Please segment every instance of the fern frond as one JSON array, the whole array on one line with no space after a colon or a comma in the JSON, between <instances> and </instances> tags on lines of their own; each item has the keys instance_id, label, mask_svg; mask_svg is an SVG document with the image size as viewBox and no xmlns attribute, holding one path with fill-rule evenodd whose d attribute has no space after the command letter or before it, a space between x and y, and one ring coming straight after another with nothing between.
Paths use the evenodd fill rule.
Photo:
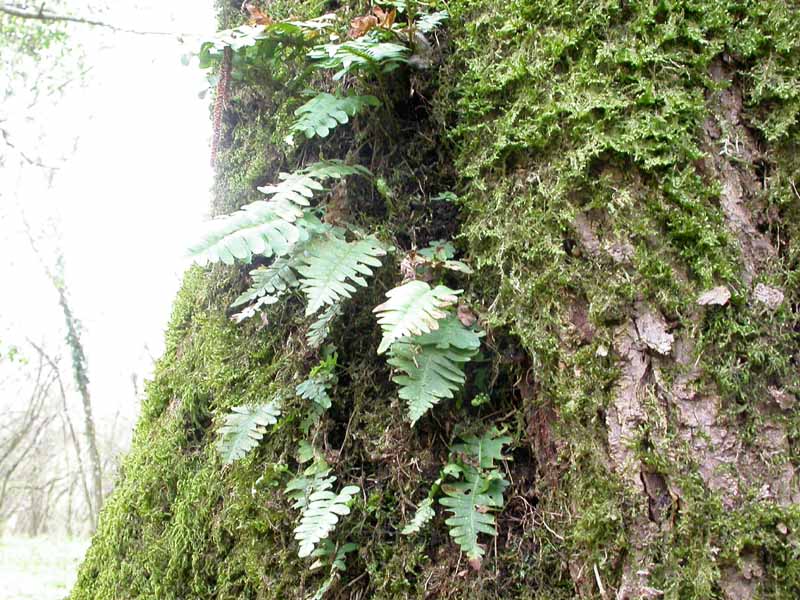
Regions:
<instances>
[{"instance_id":1,"label":"fern frond","mask_svg":"<svg viewBox=\"0 0 800 600\"><path fill-rule=\"evenodd\" d=\"M298 556L302 558L310 555L319 541L327 538L338 522L340 516L344 516L350 513L349 504L354 495L360 491L359 486L346 486L337 494L328 490L314 492L308 498L308 503L303 512L300 523L294 530L295 538L300 544Z\"/></svg>"},{"instance_id":2,"label":"fern frond","mask_svg":"<svg viewBox=\"0 0 800 600\"><path fill-rule=\"evenodd\" d=\"M312 315L325 305L333 305L345 298L349 298L356 289L353 284L365 287L367 283L364 277L372 275L372 268L382 265L378 257L385 255L386 251L376 238L370 237L350 243L330 236L309 247L302 265L297 269L302 276L300 285L308 300L305 315Z\"/></svg>"},{"instance_id":3,"label":"fern frond","mask_svg":"<svg viewBox=\"0 0 800 600\"><path fill-rule=\"evenodd\" d=\"M378 321L383 331L383 336L377 352L381 355L396 341L402 338L431 332L439 327L438 321L448 315L443 309L455 303L462 290L453 290L441 284L432 289L425 281L411 281L387 292L387 301L372 310L378 314Z\"/></svg>"},{"instance_id":4,"label":"fern frond","mask_svg":"<svg viewBox=\"0 0 800 600\"><path fill-rule=\"evenodd\" d=\"M508 436L503 436L495 427L487 432L480 438L473 434L461 437L463 444L454 444L451 449L455 452L461 452L475 459L479 467L483 469L490 469L494 468L494 461L508 460L508 457L502 455L503 446L512 442L512 438Z\"/></svg>"},{"instance_id":5,"label":"fern frond","mask_svg":"<svg viewBox=\"0 0 800 600\"><path fill-rule=\"evenodd\" d=\"M306 337L308 344L313 348L318 348L323 343L330 333L333 320L341 314L341 306L338 304L333 304L323 311L319 317L310 325Z\"/></svg>"},{"instance_id":6,"label":"fern frond","mask_svg":"<svg viewBox=\"0 0 800 600\"><path fill-rule=\"evenodd\" d=\"M294 501L292 507L299 510L304 510L308 504L309 497L316 492L330 490L336 480L336 476L330 476L330 470L324 461L317 461L304 470L303 474L294 478L288 482L284 491L289 498Z\"/></svg>"},{"instance_id":7,"label":"fern frond","mask_svg":"<svg viewBox=\"0 0 800 600\"><path fill-rule=\"evenodd\" d=\"M402 63L408 62L409 48L403 45L387 42L382 42L371 36L365 36L339 44L325 44L314 47L307 55L310 59L317 62L316 67L327 69L340 69L333 76L333 80L339 80L346 74L356 69L365 68L372 70L380 69L387 72Z\"/></svg>"},{"instance_id":8,"label":"fern frond","mask_svg":"<svg viewBox=\"0 0 800 600\"><path fill-rule=\"evenodd\" d=\"M483 547L478 543L478 534L496 535L495 516L488 511L501 507L503 503L502 492L507 484L497 472L490 477L483 477L476 469L464 469L464 481L443 484L441 488L446 496L438 500L453 516L444 521L450 528L450 535L470 559L479 559L485 552Z\"/></svg>"},{"instance_id":9,"label":"fern frond","mask_svg":"<svg viewBox=\"0 0 800 600\"><path fill-rule=\"evenodd\" d=\"M449 18L449 15L447 11L438 11L421 16L416 22L416 28L423 33L429 33L441 26L441 24Z\"/></svg>"},{"instance_id":10,"label":"fern frond","mask_svg":"<svg viewBox=\"0 0 800 600\"><path fill-rule=\"evenodd\" d=\"M348 122L350 117L354 116L368 106L377 106L381 103L373 96L337 96L327 93L320 93L296 110L294 114L300 118L291 126L291 130L301 132L309 139L315 136L327 137L332 129Z\"/></svg>"},{"instance_id":11,"label":"fern frond","mask_svg":"<svg viewBox=\"0 0 800 600\"><path fill-rule=\"evenodd\" d=\"M230 307L237 307L266 296L271 296L277 298L283 295L286 291L299 285L293 269L297 263L296 259L283 257L275 260L269 265L265 267L260 267L250 272L250 276L252 281L251 286L232 303Z\"/></svg>"},{"instance_id":12,"label":"fern frond","mask_svg":"<svg viewBox=\"0 0 800 600\"><path fill-rule=\"evenodd\" d=\"M339 160L328 160L318 162L291 173L280 173L278 183L256 188L261 192L271 197L272 201L283 207L289 206L293 203L303 207L309 206L315 192L325 190L321 182L327 179L340 179L347 176L356 175L371 176L369 170L358 165L349 165Z\"/></svg>"},{"instance_id":13,"label":"fern frond","mask_svg":"<svg viewBox=\"0 0 800 600\"><path fill-rule=\"evenodd\" d=\"M217 446L225 465L240 459L257 446L266 431L267 426L275 424L280 414L280 409L273 401L265 404L253 407L247 406L239 406L232 408L232 412L226 416L224 425L219 429Z\"/></svg>"},{"instance_id":14,"label":"fern frond","mask_svg":"<svg viewBox=\"0 0 800 600\"><path fill-rule=\"evenodd\" d=\"M419 532L435 515L432 498L427 498L422 501L416 510L412 519L401 531L401 535L411 535Z\"/></svg>"},{"instance_id":15,"label":"fern frond","mask_svg":"<svg viewBox=\"0 0 800 600\"><path fill-rule=\"evenodd\" d=\"M237 259L249 263L255 253L268 257L286 255L293 244L304 238L302 223L297 224L276 213L276 204L264 201L256 201L230 215L212 220L205 235L188 251L199 264L222 262L231 266Z\"/></svg>"},{"instance_id":16,"label":"fern frond","mask_svg":"<svg viewBox=\"0 0 800 600\"><path fill-rule=\"evenodd\" d=\"M310 377L305 380L296 386L296 394L302 398L313 402L326 410L331 407L331 399L327 390L327 382L323 378L315 377Z\"/></svg>"},{"instance_id":17,"label":"fern frond","mask_svg":"<svg viewBox=\"0 0 800 600\"><path fill-rule=\"evenodd\" d=\"M429 410L445 398L453 398L455 392L463 385L465 378L462 364L469 361L472 355L455 349L441 349L434 346L420 346L406 342L396 342L392 348L392 354L387 363L405 373L392 378L400 386L399 397L407 402L407 414L412 426Z\"/></svg>"}]
</instances>

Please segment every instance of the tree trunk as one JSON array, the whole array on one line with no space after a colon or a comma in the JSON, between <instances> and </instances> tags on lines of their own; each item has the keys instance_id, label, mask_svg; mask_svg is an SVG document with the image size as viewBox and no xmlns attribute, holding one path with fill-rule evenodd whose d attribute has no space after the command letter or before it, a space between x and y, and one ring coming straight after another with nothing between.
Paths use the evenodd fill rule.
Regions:
<instances>
[{"instance_id":1,"label":"tree trunk","mask_svg":"<svg viewBox=\"0 0 800 600\"><path fill-rule=\"evenodd\" d=\"M381 94L385 109L320 143L326 155L358 160L379 177L380 191L356 185L334 192L342 214L368 232L380 228L404 251L452 236L476 273L458 283L488 333L462 398L439 405L413 428L405 421L389 369L374 353L379 336L371 311L398 276L389 266L349 304L333 332L340 373L320 444L341 482L357 482L364 493L334 539L357 544L327 598L751 599L800 597L800 482L798 478L800 306L800 9L787 2L623 2L454 0L446 30L432 39L428 70L398 69L381 84L352 80L359 92ZM225 310L246 285L239 269L190 270L176 303L167 348L148 393L133 448L73 595L74 599L132 596L300 598L313 594L323 579L297 558L292 532L296 517L282 493L285 470L296 471L296 406L287 400L283 424L269 431L253 455L225 469L215 454L214 435L229 407L292 392L318 357L303 344L304 331L296 304L275 305L263 323L231 324ZM435 495L449 447L459 434L501 426L514 437L505 502L479 571L457 552L441 513L417 536L398 535L428 491ZM261 197L255 190L296 165L299 157L279 144L295 107L292 75L268 71L255 84L233 76L217 158L216 212L227 212ZM272 14L308 10L304 3L271 3ZM226 2L221 13L225 27L242 21ZM457 204L436 200L446 190L458 193ZM491 402L469 402L482 391Z\"/></svg>"}]
</instances>

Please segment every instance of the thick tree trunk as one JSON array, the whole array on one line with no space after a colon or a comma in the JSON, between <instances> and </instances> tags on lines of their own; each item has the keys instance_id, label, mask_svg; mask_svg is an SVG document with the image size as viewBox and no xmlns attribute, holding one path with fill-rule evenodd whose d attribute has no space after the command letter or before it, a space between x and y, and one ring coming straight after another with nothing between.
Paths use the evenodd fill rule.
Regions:
<instances>
[{"instance_id":1,"label":"thick tree trunk","mask_svg":"<svg viewBox=\"0 0 800 600\"><path fill-rule=\"evenodd\" d=\"M387 366L374 355L377 335L371 311L383 294L371 288L352 301L333 333L342 370L320 444L338 475L365 490L342 536L358 546L328 598L752 599L800 597L800 479L798 475L800 304L800 9L780 0L753 2L624 2L455 0L426 71L398 70L388 82L386 113L352 123L356 134L335 134L323 143L324 155L357 158L381 178L382 189L336 189L337 207L366 230L382 229L403 249L453 235L477 273L463 285L486 330L485 360L474 367L462 401L443 403L413 428L404 422ZM214 456L213 435L227 407L291 389L316 358L303 345L296 305L276 307L267 324L232 325L224 312L244 286L239 271L216 269L190 272L176 305L167 351L147 396L132 452L74 593L75 598L113 597L111 590L139 596L302 598L319 586L291 540L294 515L280 491L284 471L296 469L292 413L249 458L224 471ZM492 425L504 426L515 438L504 509L480 571L470 568L450 540L442 514L418 537L397 534L447 463L448 446L460 431L478 431ZM223 213L260 197L254 190L299 160L276 141L286 132L274 124L296 107L287 81L270 71L254 86L233 78L219 142L216 210ZM435 199L443 191L458 192L458 208ZM299 12L309 7L277 2L269 10ZM226 26L241 22L227 4L221 10ZM473 407L468 400L486 391L492 402ZM391 286L395 275L386 271L374 287Z\"/></svg>"}]
</instances>

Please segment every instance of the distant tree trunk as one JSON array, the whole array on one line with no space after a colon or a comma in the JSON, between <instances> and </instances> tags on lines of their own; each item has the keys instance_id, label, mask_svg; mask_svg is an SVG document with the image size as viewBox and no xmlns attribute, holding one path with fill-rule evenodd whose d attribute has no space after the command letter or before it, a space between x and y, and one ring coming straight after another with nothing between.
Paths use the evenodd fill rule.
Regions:
<instances>
[{"instance_id":1,"label":"distant tree trunk","mask_svg":"<svg viewBox=\"0 0 800 600\"><path fill-rule=\"evenodd\" d=\"M80 337L80 324L75 317L68 303L65 288L63 282L59 282L56 286L59 294L59 302L63 312L67 330L67 343L71 353L74 379L81 397L84 417L84 431L89 459L93 494L92 527L96 528L98 515L103 503L103 489L102 466L98 449L95 425L92 408L91 397L89 391L88 364Z\"/></svg>"}]
</instances>

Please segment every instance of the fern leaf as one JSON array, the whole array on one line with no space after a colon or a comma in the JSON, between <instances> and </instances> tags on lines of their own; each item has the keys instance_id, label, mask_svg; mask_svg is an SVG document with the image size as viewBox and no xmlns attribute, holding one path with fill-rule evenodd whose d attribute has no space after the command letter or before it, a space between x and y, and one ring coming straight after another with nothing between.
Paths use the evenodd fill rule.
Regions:
<instances>
[{"instance_id":1,"label":"fern leaf","mask_svg":"<svg viewBox=\"0 0 800 600\"><path fill-rule=\"evenodd\" d=\"M466 469L464 481L443 484L441 489L446 496L438 500L452 516L444 522L450 527L450 535L470 559L480 559L485 550L478 542L478 534L496 535L495 516L488 511L502 506L502 486L496 482L496 478L485 478L475 469ZM498 503L497 489L501 489Z\"/></svg>"},{"instance_id":2,"label":"fern leaf","mask_svg":"<svg viewBox=\"0 0 800 600\"><path fill-rule=\"evenodd\" d=\"M443 309L455 303L461 290L454 290L442 285L431 288L425 281L411 281L387 292L387 301L372 310L378 314L378 321L383 331L383 336L377 352L381 355L396 341L402 338L431 332L439 327L438 321L448 315Z\"/></svg>"},{"instance_id":3,"label":"fern leaf","mask_svg":"<svg viewBox=\"0 0 800 600\"><path fill-rule=\"evenodd\" d=\"M442 23L450 17L447 11L438 11L421 16L416 22L416 26L419 31L423 33L429 33L441 26Z\"/></svg>"},{"instance_id":4,"label":"fern leaf","mask_svg":"<svg viewBox=\"0 0 800 600\"><path fill-rule=\"evenodd\" d=\"M401 531L401 535L411 535L419 532L435 515L432 498L426 498L419 505L411 521Z\"/></svg>"},{"instance_id":5,"label":"fern leaf","mask_svg":"<svg viewBox=\"0 0 800 600\"><path fill-rule=\"evenodd\" d=\"M392 355L387 362L392 366L404 372L404 374L395 376L392 380L400 386L399 397L407 402L408 416L413 426L428 410L445 398L453 398L454 394L464 383L463 363L470 360L471 354L455 349L441 349L434 346L421 346L406 342L396 342L392 348Z\"/></svg>"},{"instance_id":6,"label":"fern leaf","mask_svg":"<svg viewBox=\"0 0 800 600\"><path fill-rule=\"evenodd\" d=\"M371 267L378 267L382 264L377 257L385 255L386 251L377 239L371 237L349 243L334 237L330 237L310 247L304 259L304 263L298 270L302 276L301 287L308 300L306 315L312 315L325 305L333 305L345 298L349 298L356 290L353 283L363 287L367 285L364 276L372 275Z\"/></svg>"},{"instance_id":7,"label":"fern leaf","mask_svg":"<svg viewBox=\"0 0 800 600\"><path fill-rule=\"evenodd\" d=\"M413 338L414 343L425 346L431 345L441 349L454 348L467 351L474 352L478 350L480 346L480 340L485 335L482 331L478 331L473 328L465 327L456 316L450 314L446 317L438 321L438 328L431 332Z\"/></svg>"},{"instance_id":8,"label":"fern leaf","mask_svg":"<svg viewBox=\"0 0 800 600\"><path fill-rule=\"evenodd\" d=\"M382 42L371 36L366 36L339 44L325 44L314 47L307 55L311 60L316 62L317 68L332 69L340 69L333 76L333 80L338 80L351 71L361 68L372 70L380 69L384 71L388 71L408 61L409 48L403 45L387 42Z\"/></svg>"},{"instance_id":9,"label":"fern leaf","mask_svg":"<svg viewBox=\"0 0 800 600\"><path fill-rule=\"evenodd\" d=\"M327 381L322 378L314 377L310 377L305 380L296 386L296 394L302 398L314 402L322 408L326 410L331 407L331 400L327 390Z\"/></svg>"},{"instance_id":10,"label":"fern leaf","mask_svg":"<svg viewBox=\"0 0 800 600\"><path fill-rule=\"evenodd\" d=\"M310 555L319 541L327 538L338 522L340 516L344 516L350 513L349 503L354 495L360 491L359 486L346 486L337 494L328 490L314 492L308 498L308 503L303 511L300 523L294 530L295 538L300 544L298 556L302 558Z\"/></svg>"},{"instance_id":11,"label":"fern leaf","mask_svg":"<svg viewBox=\"0 0 800 600\"><path fill-rule=\"evenodd\" d=\"M339 160L329 160L316 163L292 173L279 173L279 183L259 187L258 190L271 197L272 202L288 211L292 203L302 207L309 206L315 192L325 190L321 182L327 179L340 179L347 176L354 175L370 176L371 174L368 169L357 165L349 165Z\"/></svg>"},{"instance_id":12,"label":"fern leaf","mask_svg":"<svg viewBox=\"0 0 800 600\"><path fill-rule=\"evenodd\" d=\"M291 258L282 257L275 260L269 266L261 267L250 272L250 276L252 280L251 286L232 303L230 307L237 307L265 296L279 297L289 289L297 287L299 283L294 273L293 269L297 262Z\"/></svg>"},{"instance_id":13,"label":"fern leaf","mask_svg":"<svg viewBox=\"0 0 800 600\"><path fill-rule=\"evenodd\" d=\"M293 245L304 237L305 233L300 226L278 214L274 204L266 201L257 201L230 215L211 221L206 232L198 243L189 249L189 253L201 264L221 262L229 265L238 260L249 263L255 253L268 257L286 255Z\"/></svg>"},{"instance_id":14,"label":"fern leaf","mask_svg":"<svg viewBox=\"0 0 800 600\"><path fill-rule=\"evenodd\" d=\"M294 478L288 482L284 491L289 498L294 501L292 507L299 510L304 510L308 504L310 495L316 492L330 490L336 480L336 476L330 476L330 470L324 461L317 461L303 471L302 475Z\"/></svg>"},{"instance_id":15,"label":"fern leaf","mask_svg":"<svg viewBox=\"0 0 800 600\"><path fill-rule=\"evenodd\" d=\"M218 449L226 465L240 459L257 446L266 431L267 426L275 424L280 414L280 409L273 401L256 407L243 406L233 407L231 413L226 416L225 423L219 430Z\"/></svg>"},{"instance_id":16,"label":"fern leaf","mask_svg":"<svg viewBox=\"0 0 800 600\"><path fill-rule=\"evenodd\" d=\"M476 460L479 467L483 469L490 469L494 468L494 461L508 460L508 457L502 455L503 446L512 442L512 438L508 436L502 436L498 430L495 428L486 433L480 438L473 434L462 437L463 444L456 444L451 449L456 452L461 452L470 456Z\"/></svg>"},{"instance_id":17,"label":"fern leaf","mask_svg":"<svg viewBox=\"0 0 800 600\"><path fill-rule=\"evenodd\" d=\"M381 103L373 96L337 96L327 93L320 93L296 110L294 114L300 118L290 127L294 131L302 132L309 139L315 136L327 137L332 129L348 122L350 117L354 116L368 106L377 106Z\"/></svg>"},{"instance_id":18,"label":"fern leaf","mask_svg":"<svg viewBox=\"0 0 800 600\"><path fill-rule=\"evenodd\" d=\"M318 348L323 343L330 333L331 326L334 319L341 315L341 308L339 304L333 304L323 311L319 317L310 325L306 337L308 344L313 348Z\"/></svg>"}]
</instances>

